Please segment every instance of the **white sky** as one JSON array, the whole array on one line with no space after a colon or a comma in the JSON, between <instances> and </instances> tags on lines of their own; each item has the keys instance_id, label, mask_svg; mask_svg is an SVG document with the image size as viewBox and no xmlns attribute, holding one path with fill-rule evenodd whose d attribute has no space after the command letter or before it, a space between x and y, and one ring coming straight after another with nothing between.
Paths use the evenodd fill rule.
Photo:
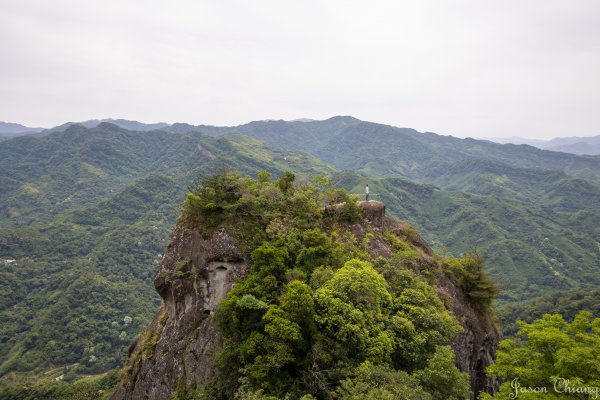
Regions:
<instances>
[{"instance_id":1,"label":"white sky","mask_svg":"<svg viewBox=\"0 0 600 400\"><path fill-rule=\"evenodd\" d=\"M0 0L0 120L45 127L95 118L123 118L149 122L186 122L196 124L234 125L260 119L327 118L336 115L350 115L365 120L459 136L519 136L539 138L600 135L600 0L429 0L399 1L305 0L301 1L163 0Z\"/></svg>"}]
</instances>

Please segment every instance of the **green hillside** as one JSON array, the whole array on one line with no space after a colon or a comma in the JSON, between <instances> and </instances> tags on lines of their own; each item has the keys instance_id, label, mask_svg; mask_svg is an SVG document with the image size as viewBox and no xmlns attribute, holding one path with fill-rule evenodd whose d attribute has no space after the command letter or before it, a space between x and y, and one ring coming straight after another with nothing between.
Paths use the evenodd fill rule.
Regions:
<instances>
[{"instance_id":1,"label":"green hillside","mask_svg":"<svg viewBox=\"0 0 600 400\"><path fill-rule=\"evenodd\" d=\"M66 212L47 224L36 224L25 227L0 229L0 251L17 259L16 265L5 265L1 272L0 344L0 372L5 373L12 370L37 370L78 363L77 371L96 372L105 371L119 364L130 341L152 316L159 302L151 287L153 269L158 264L170 226L175 220L175 210L170 205L173 198L179 197L173 180L158 174L135 182L113 198L86 209Z\"/></svg>"},{"instance_id":2,"label":"green hillside","mask_svg":"<svg viewBox=\"0 0 600 400\"><path fill-rule=\"evenodd\" d=\"M499 297L503 300L510 300L535 297L551 288L556 289L583 286L600 286L600 256L597 239L600 235L600 215L589 211L581 211L573 213L557 212L550 208L533 205L527 202L492 196L485 196L442 190L431 185L424 185L397 178L373 179L359 176L352 173L345 173L334 176L337 184L357 194L368 181L371 189L385 203L393 216L411 222L434 248L440 251L444 249L455 255L475 249L485 258L490 272L505 288Z\"/></svg>"},{"instance_id":3,"label":"green hillside","mask_svg":"<svg viewBox=\"0 0 600 400\"><path fill-rule=\"evenodd\" d=\"M110 197L138 178L157 173L184 180L183 188L201 171L209 165L214 169L230 167L246 172L252 172L259 168L265 168L273 171L305 168L307 173L325 173L333 170L313 157L295 152L267 149L261 142L248 138L211 138L197 132L184 135L175 135L160 131L139 132L129 131L107 123L102 123L97 128L89 129L75 125L62 132L53 133L42 137L25 136L4 142L0 146L0 215L4 221L18 224L45 221L63 211L84 206Z\"/></svg>"},{"instance_id":4,"label":"green hillside","mask_svg":"<svg viewBox=\"0 0 600 400\"><path fill-rule=\"evenodd\" d=\"M222 135L226 133L240 133L258 138L272 145L285 148L307 151L333 166L340 169L347 169L373 176L401 176L413 179L429 178L431 165L467 160L484 160L508 165L519 168L530 168L564 172L568 175L600 182L600 156L579 156L572 154L548 151L525 145L499 144L483 140L467 139L439 135L429 132L422 133L415 130L362 121L351 117L334 117L327 120L307 122L283 121L258 121L235 127L218 127L202 126L194 127L187 125L167 128L174 132L186 132L192 130L198 130L210 135Z\"/></svg>"},{"instance_id":5,"label":"green hillside","mask_svg":"<svg viewBox=\"0 0 600 400\"><path fill-rule=\"evenodd\" d=\"M0 148L0 154L14 154L12 159L3 159L3 180L13 183L4 189L0 207L4 213L0 227L0 256L17 262L0 264L0 375L13 371L42 370L56 366L71 365L74 372L84 373L105 371L121 364L130 342L155 313L159 301L151 282L187 187L200 174L209 174L228 168L236 168L247 173L265 169L277 174L290 170L305 175L331 172L330 168L306 154L270 149L254 139L245 137L211 138L200 134L178 135L162 132L128 132L107 123L93 129L73 127L64 132L34 139L20 138L5 142ZM34 194L30 189L34 184L38 189ZM21 157L13 157L18 150Z\"/></svg>"},{"instance_id":6,"label":"green hillside","mask_svg":"<svg viewBox=\"0 0 600 400\"><path fill-rule=\"evenodd\" d=\"M499 308L498 312L504 336L511 336L515 335L518 329L515 321L522 321L530 323L537 319L541 318L546 314L560 314L567 320L571 320L581 311L587 311L591 313L594 318L600 318L600 288L578 288L565 291L560 291L548 293L536 298L517 302L508 303Z\"/></svg>"},{"instance_id":7,"label":"green hillside","mask_svg":"<svg viewBox=\"0 0 600 400\"><path fill-rule=\"evenodd\" d=\"M596 183L572 177L562 172L530 168L517 168L504 164L483 160L467 160L433 165L422 179L451 191L463 191L483 195L490 195L530 202L538 205L547 206L558 211L591 210L595 212L600 211L600 186Z\"/></svg>"}]
</instances>

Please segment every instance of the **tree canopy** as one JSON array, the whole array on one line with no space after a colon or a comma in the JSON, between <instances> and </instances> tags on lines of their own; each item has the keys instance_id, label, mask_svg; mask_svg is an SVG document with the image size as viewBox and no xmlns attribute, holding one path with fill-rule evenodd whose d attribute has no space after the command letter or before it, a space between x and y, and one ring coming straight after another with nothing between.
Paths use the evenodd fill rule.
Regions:
<instances>
[{"instance_id":1,"label":"tree canopy","mask_svg":"<svg viewBox=\"0 0 600 400\"><path fill-rule=\"evenodd\" d=\"M487 369L489 373L504 380L499 391L493 398L503 399L518 392L518 397L525 399L548 399L597 398L600 390L600 318L593 319L590 312L582 311L570 322L565 321L560 314L547 314L532 323L519 322L518 336L501 341L496 362Z\"/></svg>"}]
</instances>

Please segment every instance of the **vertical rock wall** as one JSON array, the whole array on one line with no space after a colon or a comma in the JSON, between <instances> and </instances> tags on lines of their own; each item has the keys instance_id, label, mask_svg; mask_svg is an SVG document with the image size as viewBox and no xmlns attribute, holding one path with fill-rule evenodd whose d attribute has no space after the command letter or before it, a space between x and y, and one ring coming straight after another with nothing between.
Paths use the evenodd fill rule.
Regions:
<instances>
[{"instance_id":1,"label":"vertical rock wall","mask_svg":"<svg viewBox=\"0 0 600 400\"><path fill-rule=\"evenodd\" d=\"M123 379L112 399L139 399L158 400L169 399L178 385L200 385L207 382L212 376L216 352L218 348L218 334L211 314L236 281L246 276L249 262L239 251L233 238L221 230L205 241L199 231L179 222L172 234L168 248L155 276L155 286L162 299L160 311L150 325L133 346L123 374Z\"/></svg>"}]
</instances>

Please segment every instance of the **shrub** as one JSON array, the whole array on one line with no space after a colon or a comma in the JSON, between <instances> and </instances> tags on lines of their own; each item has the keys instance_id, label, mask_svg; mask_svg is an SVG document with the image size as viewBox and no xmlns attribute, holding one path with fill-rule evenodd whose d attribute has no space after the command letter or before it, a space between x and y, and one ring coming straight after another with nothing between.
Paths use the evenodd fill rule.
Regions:
<instances>
[{"instance_id":1,"label":"shrub","mask_svg":"<svg viewBox=\"0 0 600 400\"><path fill-rule=\"evenodd\" d=\"M484 261L476 252L469 252L459 259L448 258L444 262L445 269L447 273L461 288L474 303L484 308L488 308L501 289L496 285L490 276L485 270Z\"/></svg>"}]
</instances>

